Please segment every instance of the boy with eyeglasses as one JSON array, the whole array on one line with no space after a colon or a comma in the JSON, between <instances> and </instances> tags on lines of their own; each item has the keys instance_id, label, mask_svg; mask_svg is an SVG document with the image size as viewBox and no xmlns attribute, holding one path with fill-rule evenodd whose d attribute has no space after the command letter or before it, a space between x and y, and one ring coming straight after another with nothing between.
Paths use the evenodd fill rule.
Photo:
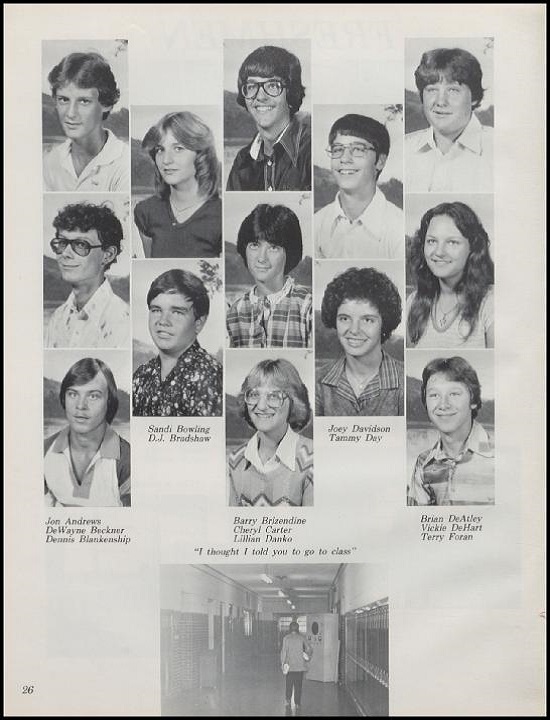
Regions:
<instances>
[{"instance_id":1,"label":"boy with eyeglasses","mask_svg":"<svg viewBox=\"0 0 550 720\"><path fill-rule=\"evenodd\" d=\"M318 258L377 258L402 259L404 254L403 212L387 200L376 184L386 163L390 148L390 138L386 127L372 118L356 114L348 114L338 119L331 127L327 152L331 159L331 171L339 189L334 201L315 213L315 245Z\"/></svg>"},{"instance_id":2,"label":"boy with eyeglasses","mask_svg":"<svg viewBox=\"0 0 550 720\"><path fill-rule=\"evenodd\" d=\"M45 342L46 347L68 348L73 347L106 347L110 348L127 347L129 343L129 305L113 292L105 273L116 260L121 251L122 225L112 210L108 206L88 203L78 203L65 206L57 215L53 222L56 234L49 244L55 254L62 279L71 285L72 290L66 301L55 310L49 321Z\"/></svg>"},{"instance_id":3,"label":"boy with eyeglasses","mask_svg":"<svg viewBox=\"0 0 550 720\"><path fill-rule=\"evenodd\" d=\"M44 156L44 187L49 191L129 191L129 146L103 125L121 95L110 66L100 54L92 52L88 53L77 52L67 55L51 70L48 77L56 107L59 122L67 140L53 148Z\"/></svg>"},{"instance_id":4,"label":"boy with eyeglasses","mask_svg":"<svg viewBox=\"0 0 550 720\"><path fill-rule=\"evenodd\" d=\"M249 112L256 125L258 132L253 141L240 150L235 159L228 179L227 190L252 191L302 191L311 189L311 138L309 122L296 116L305 95L305 90L301 80L301 65L297 57L283 48L272 46L264 46L255 50L245 60L239 69L237 102Z\"/></svg>"}]
</instances>

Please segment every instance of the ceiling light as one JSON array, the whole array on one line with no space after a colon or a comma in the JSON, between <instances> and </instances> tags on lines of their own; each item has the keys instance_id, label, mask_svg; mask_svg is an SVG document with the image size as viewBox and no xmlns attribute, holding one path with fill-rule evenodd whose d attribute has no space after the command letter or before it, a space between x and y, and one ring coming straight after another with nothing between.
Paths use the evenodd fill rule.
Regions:
<instances>
[{"instance_id":1,"label":"ceiling light","mask_svg":"<svg viewBox=\"0 0 550 720\"><path fill-rule=\"evenodd\" d=\"M264 573L263 572L260 576L261 580L267 584L273 584L273 581L271 577Z\"/></svg>"}]
</instances>

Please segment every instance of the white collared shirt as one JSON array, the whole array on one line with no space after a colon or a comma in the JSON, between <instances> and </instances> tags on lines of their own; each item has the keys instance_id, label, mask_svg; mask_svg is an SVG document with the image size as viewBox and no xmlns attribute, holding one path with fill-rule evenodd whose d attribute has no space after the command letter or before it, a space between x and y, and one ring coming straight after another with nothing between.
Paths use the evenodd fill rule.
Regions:
<instances>
[{"instance_id":1,"label":"white collared shirt","mask_svg":"<svg viewBox=\"0 0 550 720\"><path fill-rule=\"evenodd\" d=\"M436 145L432 127L405 135L405 171L406 187L408 192L493 192L493 129L482 125L473 113L469 123L447 153L443 154Z\"/></svg>"},{"instance_id":2,"label":"white collared shirt","mask_svg":"<svg viewBox=\"0 0 550 720\"><path fill-rule=\"evenodd\" d=\"M118 296L114 293L108 280L105 280L80 311L76 306L74 290L69 296L65 302L55 310L50 319L45 341L45 347L105 347L116 348L129 346L130 317L129 306Z\"/></svg>"},{"instance_id":3,"label":"white collared shirt","mask_svg":"<svg viewBox=\"0 0 550 720\"><path fill-rule=\"evenodd\" d=\"M320 258L386 258L395 259L404 257L404 237L403 214L401 210L387 200L378 187L371 201L360 216L353 221L349 219L342 208L338 194L333 202L320 210L314 215L316 255Z\"/></svg>"},{"instance_id":4,"label":"white collared shirt","mask_svg":"<svg viewBox=\"0 0 550 720\"><path fill-rule=\"evenodd\" d=\"M298 435L288 426L285 434L279 444L274 455L264 463L259 456L258 440L259 442L258 433L255 433L249 441L244 452L244 457L261 473L267 473L278 468L281 463L285 465L289 470L294 471L296 463L296 450L298 439Z\"/></svg>"},{"instance_id":5,"label":"white collared shirt","mask_svg":"<svg viewBox=\"0 0 550 720\"><path fill-rule=\"evenodd\" d=\"M128 145L107 129L108 136L105 144L99 153L93 158L77 177L71 155L72 140L68 139L48 152L44 157L44 190L49 191L92 191L99 192L112 191L129 192L129 170L130 158Z\"/></svg>"}]
</instances>

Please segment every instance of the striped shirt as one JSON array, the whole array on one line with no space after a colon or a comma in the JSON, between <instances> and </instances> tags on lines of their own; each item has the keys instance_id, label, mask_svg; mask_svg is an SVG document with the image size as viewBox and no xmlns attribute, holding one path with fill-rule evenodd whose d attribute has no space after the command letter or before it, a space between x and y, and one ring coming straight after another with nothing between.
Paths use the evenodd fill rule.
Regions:
<instances>
[{"instance_id":1,"label":"striped shirt","mask_svg":"<svg viewBox=\"0 0 550 720\"><path fill-rule=\"evenodd\" d=\"M130 445L108 425L103 440L81 478L77 478L72 461L68 427L63 429L45 441L44 472L44 484L45 502L47 506L109 507L130 505L131 482L130 477Z\"/></svg>"},{"instance_id":2,"label":"striped shirt","mask_svg":"<svg viewBox=\"0 0 550 720\"><path fill-rule=\"evenodd\" d=\"M323 369L316 384L316 414L322 416L395 416L404 414L404 364L382 351L382 361L378 372L369 382L357 398L347 378L345 370L345 355L341 356L338 360L329 366L328 370Z\"/></svg>"},{"instance_id":3,"label":"striped shirt","mask_svg":"<svg viewBox=\"0 0 550 720\"><path fill-rule=\"evenodd\" d=\"M413 473L411 483L407 491L407 505L487 505L494 504L494 452L486 430L474 420L463 450L455 459L447 455L442 445L441 439L430 449L423 452L418 456Z\"/></svg>"},{"instance_id":4,"label":"striped shirt","mask_svg":"<svg viewBox=\"0 0 550 720\"><path fill-rule=\"evenodd\" d=\"M264 296L259 295L254 287L233 303L228 312L226 322L231 347L308 347L311 341L312 321L312 293L307 287L295 284L293 278L287 277L282 290L275 294Z\"/></svg>"}]
</instances>

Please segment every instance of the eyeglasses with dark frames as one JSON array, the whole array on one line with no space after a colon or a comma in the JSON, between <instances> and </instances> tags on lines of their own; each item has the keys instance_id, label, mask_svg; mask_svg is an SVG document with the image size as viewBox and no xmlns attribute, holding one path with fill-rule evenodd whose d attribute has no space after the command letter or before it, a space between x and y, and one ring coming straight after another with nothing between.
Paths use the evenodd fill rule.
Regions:
<instances>
[{"instance_id":1,"label":"eyeglasses with dark frames","mask_svg":"<svg viewBox=\"0 0 550 720\"><path fill-rule=\"evenodd\" d=\"M97 248L101 248L102 244L96 245L92 245L86 240L79 238L69 239L56 237L50 241L50 246L54 253L58 255L62 254L69 244L74 253L82 257L88 256L91 250Z\"/></svg>"},{"instance_id":2,"label":"eyeglasses with dark frames","mask_svg":"<svg viewBox=\"0 0 550 720\"><path fill-rule=\"evenodd\" d=\"M243 84L241 90L242 95L246 99L255 99L261 87L265 94L271 97L277 97L281 95L283 90L288 86L279 79L270 79L265 81L250 81Z\"/></svg>"}]
</instances>

